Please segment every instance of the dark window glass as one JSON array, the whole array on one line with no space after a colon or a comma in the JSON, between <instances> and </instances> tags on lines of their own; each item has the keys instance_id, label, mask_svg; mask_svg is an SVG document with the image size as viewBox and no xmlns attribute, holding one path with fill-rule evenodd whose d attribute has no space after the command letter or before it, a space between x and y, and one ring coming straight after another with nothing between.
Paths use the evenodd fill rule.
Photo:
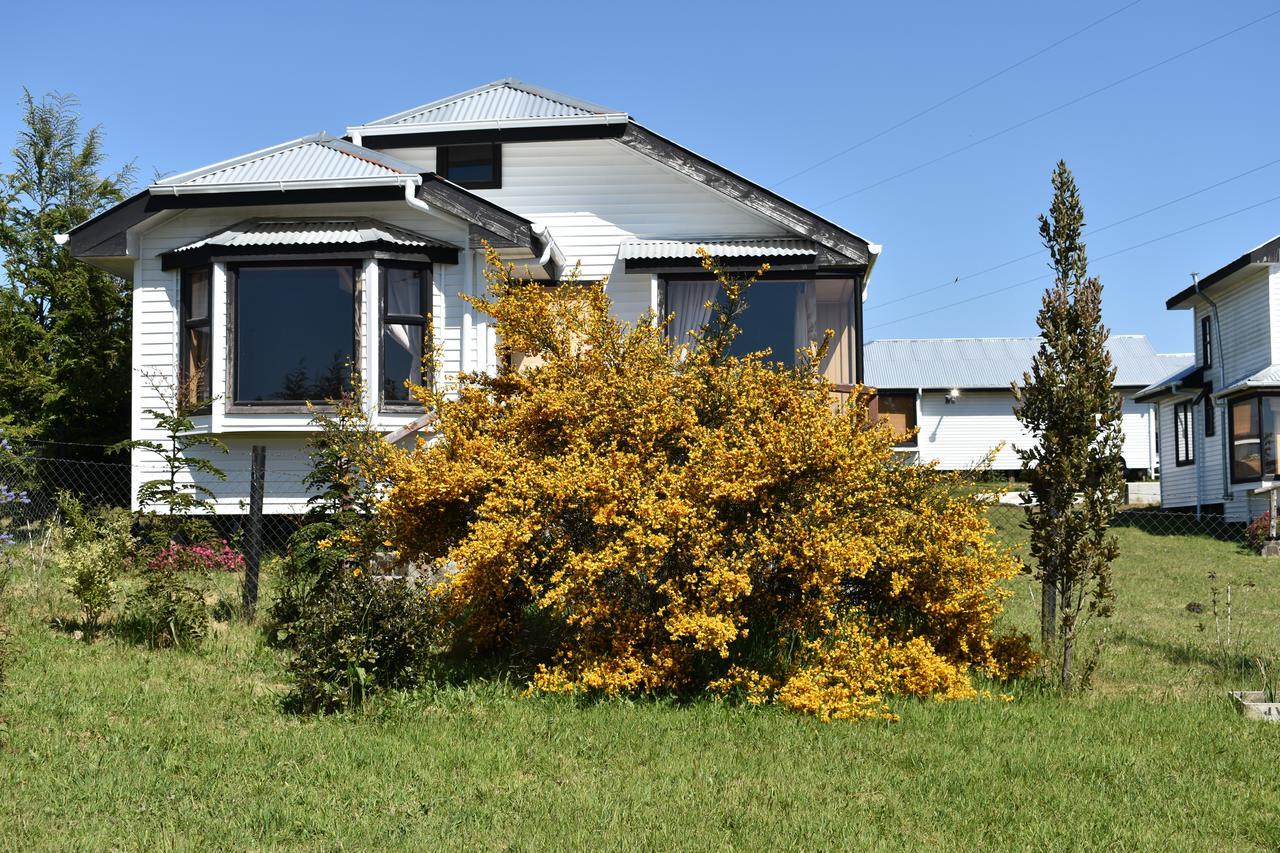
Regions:
<instances>
[{"instance_id":1,"label":"dark window glass","mask_svg":"<svg viewBox=\"0 0 1280 853\"><path fill-rule=\"evenodd\" d=\"M410 404L414 402L408 390L408 384L423 385L423 359L430 291L430 269L421 267L407 267L382 264L381 268L383 316L381 350L382 355L381 390L384 404Z\"/></svg>"},{"instance_id":2,"label":"dark window glass","mask_svg":"<svg viewBox=\"0 0 1280 853\"><path fill-rule=\"evenodd\" d=\"M736 322L741 331L731 344L730 352L737 357L770 349L769 361L792 368L795 364L795 350L801 344L796 341L796 317L802 285L797 283L770 283L759 284L751 288L746 298L747 307Z\"/></svg>"},{"instance_id":3,"label":"dark window glass","mask_svg":"<svg viewBox=\"0 0 1280 853\"><path fill-rule=\"evenodd\" d=\"M1204 367L1212 367L1212 329L1211 318L1207 316L1202 318L1201 331L1202 355L1202 363Z\"/></svg>"},{"instance_id":4,"label":"dark window glass","mask_svg":"<svg viewBox=\"0 0 1280 853\"><path fill-rule=\"evenodd\" d=\"M180 388L179 398L190 413L209 412L211 392L211 269L206 267L183 270L181 282Z\"/></svg>"},{"instance_id":5,"label":"dark window glass","mask_svg":"<svg viewBox=\"0 0 1280 853\"><path fill-rule=\"evenodd\" d=\"M1189 402L1175 403L1174 415L1175 465L1190 465L1194 460L1192 427L1193 423L1193 404Z\"/></svg>"},{"instance_id":6,"label":"dark window glass","mask_svg":"<svg viewBox=\"0 0 1280 853\"><path fill-rule=\"evenodd\" d=\"M1229 425L1231 445L1231 469L1233 482L1255 482L1265 478L1270 479L1280 476L1280 396L1262 396L1232 401L1229 411Z\"/></svg>"},{"instance_id":7,"label":"dark window glass","mask_svg":"<svg viewBox=\"0 0 1280 853\"><path fill-rule=\"evenodd\" d=\"M273 402L298 403L336 399L350 388L350 369L354 354L355 303L354 298L356 268L350 265L316 266L245 266L238 269L236 287L236 401L249 404Z\"/></svg>"},{"instance_id":8,"label":"dark window glass","mask_svg":"<svg viewBox=\"0 0 1280 853\"><path fill-rule=\"evenodd\" d=\"M900 437L914 431L917 425L916 412L916 395L912 393L881 393L876 396L878 416L882 420L886 420L891 424L895 436ZM917 436L912 434L911 438L899 441L899 445L908 446L917 446Z\"/></svg>"},{"instance_id":9,"label":"dark window glass","mask_svg":"<svg viewBox=\"0 0 1280 853\"><path fill-rule=\"evenodd\" d=\"M475 188L499 188L501 184L501 146L495 142L463 145L441 146L437 149L437 171L445 178L464 187Z\"/></svg>"},{"instance_id":10,"label":"dark window glass","mask_svg":"<svg viewBox=\"0 0 1280 853\"><path fill-rule=\"evenodd\" d=\"M1205 437L1213 437L1216 432L1216 408L1211 397L1213 389L1211 384L1206 384L1203 402L1203 425Z\"/></svg>"}]
</instances>

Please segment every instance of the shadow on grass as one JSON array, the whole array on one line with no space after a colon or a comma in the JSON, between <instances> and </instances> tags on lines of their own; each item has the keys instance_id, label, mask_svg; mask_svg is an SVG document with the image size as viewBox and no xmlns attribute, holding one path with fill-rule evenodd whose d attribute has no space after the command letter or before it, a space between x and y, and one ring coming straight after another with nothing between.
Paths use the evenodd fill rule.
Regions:
<instances>
[{"instance_id":1,"label":"shadow on grass","mask_svg":"<svg viewBox=\"0 0 1280 853\"><path fill-rule=\"evenodd\" d=\"M1203 514L1198 518L1193 512L1176 512L1167 510L1147 508L1130 508L1117 513L1112 523L1112 528L1130 528L1155 536L1203 537L1239 545L1244 550L1243 536L1245 525L1235 522L1230 522L1217 515Z\"/></svg>"},{"instance_id":2,"label":"shadow on grass","mask_svg":"<svg viewBox=\"0 0 1280 853\"><path fill-rule=\"evenodd\" d=\"M1112 641L1119 645L1126 645L1156 654L1171 664L1182 666L1198 666L1207 668L1224 681L1236 680L1256 673L1254 658L1248 651L1241 649L1216 649L1210 643L1198 644L1189 639L1182 641L1153 640L1130 632L1117 632Z\"/></svg>"}]
</instances>

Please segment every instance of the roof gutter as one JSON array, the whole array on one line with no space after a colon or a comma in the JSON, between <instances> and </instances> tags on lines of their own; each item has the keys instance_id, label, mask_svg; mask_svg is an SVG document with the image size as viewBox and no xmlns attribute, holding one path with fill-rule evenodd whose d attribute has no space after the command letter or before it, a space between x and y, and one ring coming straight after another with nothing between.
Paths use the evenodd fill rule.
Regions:
<instances>
[{"instance_id":1,"label":"roof gutter","mask_svg":"<svg viewBox=\"0 0 1280 853\"><path fill-rule=\"evenodd\" d=\"M543 117L414 123L387 125L363 125L347 127L346 132L354 144L361 145L363 136L387 136L414 133L436 133L475 130L490 130L583 125L616 125L628 123L629 117L627 113L607 113L577 116Z\"/></svg>"},{"instance_id":2,"label":"roof gutter","mask_svg":"<svg viewBox=\"0 0 1280 853\"><path fill-rule=\"evenodd\" d=\"M378 186L396 186L407 180L422 180L416 175L396 174L392 175L310 180L287 180L267 182L247 182L187 185L155 184L148 188L151 194L158 197L243 192L264 192Z\"/></svg>"}]
</instances>

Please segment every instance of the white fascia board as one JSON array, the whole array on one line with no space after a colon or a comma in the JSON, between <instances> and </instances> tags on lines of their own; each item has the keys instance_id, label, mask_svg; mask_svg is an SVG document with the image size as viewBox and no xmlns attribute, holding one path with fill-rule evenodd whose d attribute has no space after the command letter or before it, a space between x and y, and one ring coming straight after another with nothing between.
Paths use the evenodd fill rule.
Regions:
<instances>
[{"instance_id":1,"label":"white fascia board","mask_svg":"<svg viewBox=\"0 0 1280 853\"><path fill-rule=\"evenodd\" d=\"M310 189L326 189L369 186L395 186L407 183L418 185L422 179L416 174L408 175L396 175L357 177L334 179L267 181L236 183L185 185L153 185L148 189L157 196L168 195L213 194L231 192L260 191L265 192Z\"/></svg>"},{"instance_id":2,"label":"white fascia board","mask_svg":"<svg viewBox=\"0 0 1280 853\"><path fill-rule=\"evenodd\" d=\"M367 136L387 136L414 133L432 133L480 130L585 125L603 125L624 124L630 119L627 113L608 113L596 115L478 120L470 121L435 122L393 125L369 125L351 126L346 129L347 135L355 139Z\"/></svg>"}]
</instances>

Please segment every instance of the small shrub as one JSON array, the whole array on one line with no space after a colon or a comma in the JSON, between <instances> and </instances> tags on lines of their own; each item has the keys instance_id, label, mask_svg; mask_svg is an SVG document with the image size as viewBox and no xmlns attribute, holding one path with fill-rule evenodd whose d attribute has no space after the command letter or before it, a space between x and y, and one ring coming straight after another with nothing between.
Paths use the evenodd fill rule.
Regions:
<instances>
[{"instance_id":1,"label":"small shrub","mask_svg":"<svg viewBox=\"0 0 1280 853\"><path fill-rule=\"evenodd\" d=\"M268 645L279 648L293 648L293 627L301 617L303 608L310 597L328 585L347 564L347 554L344 549L333 547L333 543L339 540L339 527L332 522L320 521L303 526L291 536L286 553L280 564L276 597L267 612L264 633Z\"/></svg>"},{"instance_id":2,"label":"small shrub","mask_svg":"<svg viewBox=\"0 0 1280 853\"><path fill-rule=\"evenodd\" d=\"M1244 535L1248 549L1256 553L1260 552L1270 533L1270 511L1265 511L1247 526Z\"/></svg>"},{"instance_id":3,"label":"small shrub","mask_svg":"<svg viewBox=\"0 0 1280 853\"><path fill-rule=\"evenodd\" d=\"M114 605L116 586L122 564L115 554L108 539L72 545L57 558L63 577L64 586L80 607L81 627L86 638L91 638L97 634L104 617Z\"/></svg>"},{"instance_id":4,"label":"small shrub","mask_svg":"<svg viewBox=\"0 0 1280 853\"><path fill-rule=\"evenodd\" d=\"M142 586L130 594L125 605L120 633L128 639L152 648L175 648L190 649L198 646L208 634L209 614L205 598L203 575L195 575L200 580L192 581L192 574L149 565L144 572Z\"/></svg>"},{"instance_id":5,"label":"small shrub","mask_svg":"<svg viewBox=\"0 0 1280 853\"><path fill-rule=\"evenodd\" d=\"M436 648L437 620L428 595L404 578L373 578L358 568L342 573L307 597L290 627L289 643L295 653L288 666L295 687L285 703L290 709L306 712L335 712L358 706L375 690L411 689L420 685Z\"/></svg>"}]
</instances>

